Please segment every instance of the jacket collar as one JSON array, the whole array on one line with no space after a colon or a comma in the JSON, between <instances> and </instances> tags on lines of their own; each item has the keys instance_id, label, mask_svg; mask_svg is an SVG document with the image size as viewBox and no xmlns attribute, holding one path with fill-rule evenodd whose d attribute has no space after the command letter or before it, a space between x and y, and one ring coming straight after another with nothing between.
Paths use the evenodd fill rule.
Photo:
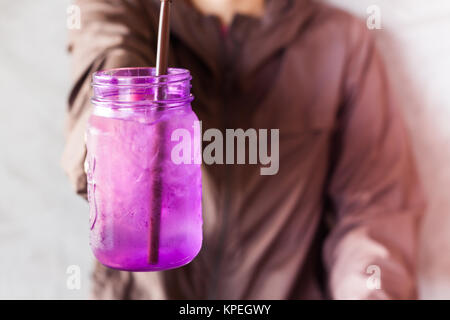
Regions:
<instances>
[{"instance_id":1,"label":"jacket collar","mask_svg":"<svg viewBox=\"0 0 450 320\"><path fill-rule=\"evenodd\" d=\"M238 14L230 25L228 37L232 40L231 48L226 49L226 44L230 39L225 39L222 34L219 19L214 16L204 15L190 3L190 0L177 0L173 5L171 24L172 34L189 47L210 68L213 73L220 74L223 67L225 55L240 49L239 58L232 62L242 72L250 72L263 63L267 59L289 43L298 35L301 29L313 14L315 7L312 0L266 0L266 7L264 15L261 19ZM158 5L160 0L153 0Z\"/></svg>"}]
</instances>

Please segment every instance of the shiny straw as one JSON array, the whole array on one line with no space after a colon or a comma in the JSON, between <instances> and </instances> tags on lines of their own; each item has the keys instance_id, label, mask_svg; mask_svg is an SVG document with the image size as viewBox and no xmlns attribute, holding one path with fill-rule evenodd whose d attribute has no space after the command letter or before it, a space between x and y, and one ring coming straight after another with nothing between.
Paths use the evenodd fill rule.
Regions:
<instances>
[{"instance_id":1,"label":"shiny straw","mask_svg":"<svg viewBox=\"0 0 450 320\"><path fill-rule=\"evenodd\" d=\"M150 216L150 234L149 257L149 264L158 264L159 258L160 233L163 187L162 181L163 163L165 155L163 145L164 141L159 141L159 152L157 158L155 159L156 163L155 177L152 190L153 194ZM156 64L156 77L167 75L168 71L168 59L170 28L170 12L171 0L161 0L159 27ZM155 100L160 101L165 100L166 96L166 88L162 85L158 85L156 91ZM157 125L158 138L163 140L165 129L164 121L160 121Z\"/></svg>"}]
</instances>

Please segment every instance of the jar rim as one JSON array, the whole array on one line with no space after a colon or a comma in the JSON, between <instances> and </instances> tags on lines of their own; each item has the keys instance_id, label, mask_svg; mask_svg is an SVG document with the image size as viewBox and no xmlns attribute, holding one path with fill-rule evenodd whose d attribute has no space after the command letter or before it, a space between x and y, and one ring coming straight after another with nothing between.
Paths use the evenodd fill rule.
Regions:
<instances>
[{"instance_id":1,"label":"jar rim","mask_svg":"<svg viewBox=\"0 0 450 320\"><path fill-rule=\"evenodd\" d=\"M174 82L187 81L191 80L192 78L189 70L181 68L168 68L168 74L159 76L156 75L156 68L152 67L126 67L124 68L117 68L102 70L95 72L92 77L93 82L92 83L93 86L159 86L163 84L169 84Z\"/></svg>"},{"instance_id":2,"label":"jar rim","mask_svg":"<svg viewBox=\"0 0 450 320\"><path fill-rule=\"evenodd\" d=\"M168 75L156 76L156 69L152 67L134 67L132 68L117 68L98 71L93 74L92 82L93 92L92 103L96 106L104 106L110 108L131 108L138 109L142 107L146 109L153 107L163 107L167 108L176 107L190 102L194 99L190 92L191 86L190 81L192 78L188 69L176 68L168 68ZM161 97L160 93L164 93Z\"/></svg>"}]
</instances>

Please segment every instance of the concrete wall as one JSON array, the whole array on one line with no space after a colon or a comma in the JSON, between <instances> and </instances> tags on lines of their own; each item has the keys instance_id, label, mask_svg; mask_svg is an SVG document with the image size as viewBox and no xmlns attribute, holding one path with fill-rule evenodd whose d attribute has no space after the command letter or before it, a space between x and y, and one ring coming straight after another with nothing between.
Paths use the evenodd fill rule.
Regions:
<instances>
[{"instance_id":1,"label":"concrete wall","mask_svg":"<svg viewBox=\"0 0 450 320\"><path fill-rule=\"evenodd\" d=\"M65 0L24 0L18 1L0 0L0 115L0 299L19 298L57 298L66 299L87 297L91 264L91 255L88 243L88 218L87 205L75 196L60 167L60 161L63 145L63 121L69 82L69 60L65 52L66 24L66 9L69 2ZM79 265L82 274L80 290L68 290L66 270L69 265Z\"/></svg>"},{"instance_id":2,"label":"concrete wall","mask_svg":"<svg viewBox=\"0 0 450 320\"><path fill-rule=\"evenodd\" d=\"M0 0L0 113L0 287L0 298L87 298L89 288L89 273L93 259L88 246L88 216L86 203L74 195L59 165L63 144L63 119L69 83L69 60L65 52L66 24L66 10L70 0ZM450 298L450 196L450 93L448 76L450 72L450 1L444 0L332 0L335 4L344 7L362 17L367 17L366 8L372 4L380 5L383 31L374 31L387 62L394 87L404 99L403 109L410 129L420 169L430 200L429 212L424 222L422 233L420 288L421 298ZM69 290L66 285L67 277L66 270L71 264L81 267L81 290Z\"/></svg>"}]
</instances>

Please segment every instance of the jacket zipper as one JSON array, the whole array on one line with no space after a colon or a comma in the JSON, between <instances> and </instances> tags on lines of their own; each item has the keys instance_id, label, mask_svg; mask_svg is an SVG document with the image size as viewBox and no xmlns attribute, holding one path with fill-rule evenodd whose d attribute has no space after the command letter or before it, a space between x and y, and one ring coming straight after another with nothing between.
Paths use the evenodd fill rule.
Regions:
<instances>
[{"instance_id":1,"label":"jacket zipper","mask_svg":"<svg viewBox=\"0 0 450 320\"><path fill-rule=\"evenodd\" d=\"M220 228L217 248L213 265L213 275L211 279L211 287L208 295L208 299L217 299L217 296L222 265L223 256L225 248L226 236L228 230L230 205L231 200L230 187L231 178L230 175L230 168L224 161L224 169L221 173L224 175L223 184L223 195L222 197L223 205L221 209L221 224ZM229 96L232 92L231 88L234 71L231 61L234 59L229 58L235 54L229 51L229 47L225 43L225 55L223 67L226 76L225 77L223 95L223 104L222 113L223 125L222 130L223 134L230 123L230 113L229 106L230 108ZM223 153L226 159L226 147ZM228 43L228 39L225 38L223 42Z\"/></svg>"}]
</instances>

